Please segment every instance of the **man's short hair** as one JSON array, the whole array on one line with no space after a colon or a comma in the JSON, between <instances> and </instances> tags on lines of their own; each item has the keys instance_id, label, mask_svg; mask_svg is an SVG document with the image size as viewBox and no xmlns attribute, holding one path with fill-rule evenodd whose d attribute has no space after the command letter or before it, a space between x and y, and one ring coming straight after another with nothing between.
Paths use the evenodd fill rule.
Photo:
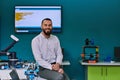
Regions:
<instances>
[{"instance_id":1,"label":"man's short hair","mask_svg":"<svg viewBox=\"0 0 120 80\"><path fill-rule=\"evenodd\" d=\"M44 21L47 20L51 21L51 22L53 21L49 18L44 18L41 23L42 25Z\"/></svg>"}]
</instances>

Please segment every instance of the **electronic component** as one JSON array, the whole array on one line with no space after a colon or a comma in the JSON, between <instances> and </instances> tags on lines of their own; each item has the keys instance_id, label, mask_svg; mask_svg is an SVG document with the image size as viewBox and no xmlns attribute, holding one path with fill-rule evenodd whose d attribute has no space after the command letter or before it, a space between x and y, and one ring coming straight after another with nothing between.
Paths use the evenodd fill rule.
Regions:
<instances>
[{"instance_id":1,"label":"electronic component","mask_svg":"<svg viewBox=\"0 0 120 80\"><path fill-rule=\"evenodd\" d=\"M83 46L83 51L81 55L82 59L83 62L94 63L98 62L98 58L99 56L98 51L99 53L99 47L97 46Z\"/></svg>"}]
</instances>

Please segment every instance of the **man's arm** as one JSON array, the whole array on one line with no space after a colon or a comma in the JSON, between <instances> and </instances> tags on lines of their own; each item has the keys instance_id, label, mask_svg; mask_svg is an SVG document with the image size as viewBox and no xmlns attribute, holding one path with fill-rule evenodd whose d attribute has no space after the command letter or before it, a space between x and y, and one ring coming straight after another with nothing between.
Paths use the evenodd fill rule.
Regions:
<instances>
[{"instance_id":1,"label":"man's arm","mask_svg":"<svg viewBox=\"0 0 120 80\"><path fill-rule=\"evenodd\" d=\"M60 45L60 42L58 38L57 39L57 43L56 52L57 56L56 63L59 63L61 66L63 57L62 49Z\"/></svg>"},{"instance_id":2,"label":"man's arm","mask_svg":"<svg viewBox=\"0 0 120 80\"><path fill-rule=\"evenodd\" d=\"M56 64L54 64L52 65L52 69L61 73L64 73L63 69L61 68L60 67L62 63L63 56L62 49L61 48L59 39L56 37L57 41L56 39L57 42L56 47L56 52L55 52L57 55Z\"/></svg>"}]
</instances>

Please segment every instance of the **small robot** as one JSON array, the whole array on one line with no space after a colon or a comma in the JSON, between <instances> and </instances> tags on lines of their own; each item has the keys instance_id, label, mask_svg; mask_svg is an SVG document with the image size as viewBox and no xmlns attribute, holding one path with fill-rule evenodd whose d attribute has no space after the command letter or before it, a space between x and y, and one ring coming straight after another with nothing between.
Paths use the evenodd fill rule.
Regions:
<instances>
[{"instance_id":1,"label":"small robot","mask_svg":"<svg viewBox=\"0 0 120 80\"><path fill-rule=\"evenodd\" d=\"M28 80L34 80L34 78L38 76L39 68L38 64L32 63L31 62L28 66L27 70L25 72L26 77L27 75Z\"/></svg>"}]
</instances>

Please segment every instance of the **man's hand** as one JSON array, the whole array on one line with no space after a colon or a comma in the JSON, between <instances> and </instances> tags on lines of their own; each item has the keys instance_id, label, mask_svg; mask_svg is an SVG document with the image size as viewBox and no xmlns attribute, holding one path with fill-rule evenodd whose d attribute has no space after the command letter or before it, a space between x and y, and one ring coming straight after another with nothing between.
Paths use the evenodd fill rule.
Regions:
<instances>
[{"instance_id":1,"label":"man's hand","mask_svg":"<svg viewBox=\"0 0 120 80\"><path fill-rule=\"evenodd\" d=\"M58 63L54 64L52 64L52 69L56 71L58 71L60 68L60 64Z\"/></svg>"},{"instance_id":2,"label":"man's hand","mask_svg":"<svg viewBox=\"0 0 120 80\"><path fill-rule=\"evenodd\" d=\"M64 73L64 71L61 67L60 69L60 64L58 63L54 64L52 64L52 69L62 74Z\"/></svg>"},{"instance_id":3,"label":"man's hand","mask_svg":"<svg viewBox=\"0 0 120 80\"><path fill-rule=\"evenodd\" d=\"M62 74L64 73L64 70L61 68L57 71Z\"/></svg>"}]
</instances>

